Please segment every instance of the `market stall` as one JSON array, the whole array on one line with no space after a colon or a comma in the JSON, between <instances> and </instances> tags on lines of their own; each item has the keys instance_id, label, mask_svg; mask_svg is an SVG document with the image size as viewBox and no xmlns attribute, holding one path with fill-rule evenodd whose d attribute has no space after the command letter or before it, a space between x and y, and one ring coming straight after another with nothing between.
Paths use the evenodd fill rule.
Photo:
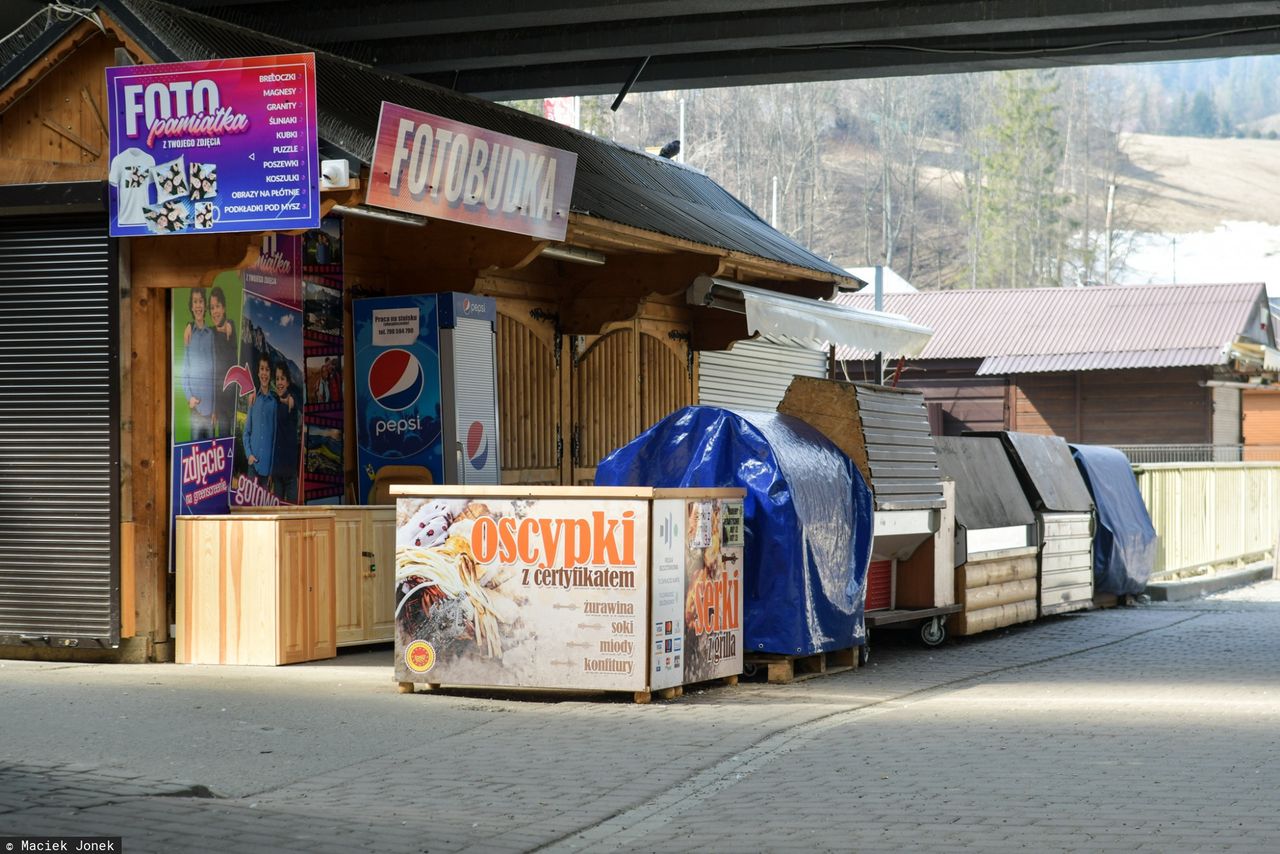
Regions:
<instances>
[{"instance_id":1,"label":"market stall","mask_svg":"<svg viewBox=\"0 0 1280 854\"><path fill-rule=\"evenodd\" d=\"M1097 522L1093 549L1094 593L1120 597L1142 594L1155 565L1157 535L1137 484L1132 467L1125 455L1114 448L1093 445L1071 444L1072 454L1097 509Z\"/></svg>"},{"instance_id":2,"label":"market stall","mask_svg":"<svg viewBox=\"0 0 1280 854\"><path fill-rule=\"evenodd\" d=\"M802 656L854 648L862 643L864 586L871 542L872 498L860 475L847 458L818 432L797 419L774 413L698 406L677 411L601 461L596 476L598 485L618 487L699 488L734 487L745 489L745 557L743 581L744 643L748 653Z\"/></svg>"},{"instance_id":3,"label":"market stall","mask_svg":"<svg viewBox=\"0 0 1280 854\"><path fill-rule=\"evenodd\" d=\"M68 289L41 294L38 335L65 334L70 316L86 334L84 354L50 389L90 415L66 467L46 474L51 504L33 505L16 551L28 570L13 582L31 594L0 600L0 645L113 649L136 660L172 660L177 517L244 513L305 515L383 498L392 481L590 485L600 458L696 398L699 352L721 349L756 332L847 341L851 329L884 331L886 349L928 336L905 321L842 309L821 301L852 281L844 270L787 239L702 172L527 114L200 17L177 6L143 4L122 23L112 13L72 20L6 63L0 102L16 120L0 124L0 147L28 155L1 163L0 244L28 252L15 276L69 276ZM338 550L335 635L340 643L380 638L386 614L353 618L385 575L367 545ZM40 521L69 494L93 530L94 549L56 539ZM180 120L185 97L220 103L217 127ZM64 128L79 128L88 149L66 141ZM145 74L164 78L153 89L138 82Z\"/></svg>"},{"instance_id":4,"label":"market stall","mask_svg":"<svg viewBox=\"0 0 1280 854\"><path fill-rule=\"evenodd\" d=\"M992 436L1000 439L1026 496L1035 511L1038 529L1039 567L1038 614L1042 616L1069 612L1093 607L1093 502L1065 441L1058 437L1008 431L994 433L975 433L965 435Z\"/></svg>"},{"instance_id":5,"label":"market stall","mask_svg":"<svg viewBox=\"0 0 1280 854\"><path fill-rule=\"evenodd\" d=\"M955 595L963 610L953 621L956 634L969 635L1035 619L1037 602L1036 519L1000 441L993 438L937 437L938 463L944 475L955 482Z\"/></svg>"},{"instance_id":6,"label":"market stall","mask_svg":"<svg viewBox=\"0 0 1280 854\"><path fill-rule=\"evenodd\" d=\"M631 692L642 703L655 691L673 692L683 685L738 677L743 663L743 596L746 536L742 490L563 487L396 487L395 668L402 690L412 691L414 684Z\"/></svg>"},{"instance_id":7,"label":"market stall","mask_svg":"<svg viewBox=\"0 0 1280 854\"><path fill-rule=\"evenodd\" d=\"M779 412L801 419L821 432L854 462L873 494L875 507L872 549L865 600L868 626L920 625L922 639L931 646L944 641L946 616L958 610L951 592L950 567L944 553L934 548L937 533L945 526L946 504L923 395L919 391L796 376L778 407Z\"/></svg>"}]
</instances>

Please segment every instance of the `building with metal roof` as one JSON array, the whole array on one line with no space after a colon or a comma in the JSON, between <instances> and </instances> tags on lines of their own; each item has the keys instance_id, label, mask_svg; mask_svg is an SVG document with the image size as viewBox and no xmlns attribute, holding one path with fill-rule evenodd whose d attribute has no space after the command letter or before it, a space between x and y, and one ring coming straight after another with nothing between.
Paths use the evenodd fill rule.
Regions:
<instances>
[{"instance_id":1,"label":"building with metal roof","mask_svg":"<svg viewBox=\"0 0 1280 854\"><path fill-rule=\"evenodd\" d=\"M900 383L922 389L940 413L944 432L955 436L967 430L1009 429L1059 435L1071 441L1126 446L1179 446L1171 454L1212 459L1248 441L1249 401L1266 393L1279 365L1264 284L1258 283L1234 284L978 290L885 294L884 309L935 331L922 352L901 362ZM862 380L871 353L840 347L836 356L847 376ZM865 291L837 295L836 302L853 307L872 307L872 296Z\"/></svg>"},{"instance_id":2,"label":"building with metal roof","mask_svg":"<svg viewBox=\"0 0 1280 854\"><path fill-rule=\"evenodd\" d=\"M1245 284L967 290L885 294L885 310L934 328L934 335L916 359L982 359L977 375L1144 368L1226 365L1230 359L1232 346L1241 338L1263 344L1271 344L1264 286L1258 282ZM868 309L873 301L867 290L837 296L837 303ZM869 355L844 348L837 352L840 359L865 358Z\"/></svg>"}]
</instances>

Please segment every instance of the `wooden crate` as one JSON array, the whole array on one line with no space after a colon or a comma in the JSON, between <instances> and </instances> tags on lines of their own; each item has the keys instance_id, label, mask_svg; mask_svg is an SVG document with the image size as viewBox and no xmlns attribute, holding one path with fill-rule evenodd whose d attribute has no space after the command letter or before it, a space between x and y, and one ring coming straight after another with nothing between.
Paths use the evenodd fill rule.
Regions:
<instances>
[{"instance_id":1,"label":"wooden crate","mask_svg":"<svg viewBox=\"0 0 1280 854\"><path fill-rule=\"evenodd\" d=\"M176 521L177 552L176 657L177 663L273 665L335 657L334 518L332 514L249 515L179 517Z\"/></svg>"},{"instance_id":2,"label":"wooden crate","mask_svg":"<svg viewBox=\"0 0 1280 854\"><path fill-rule=\"evenodd\" d=\"M392 641L394 637L395 583L395 505L312 505L269 508L271 514L332 515L334 520L336 642L339 647ZM233 508L234 514L263 512L263 508Z\"/></svg>"}]
</instances>

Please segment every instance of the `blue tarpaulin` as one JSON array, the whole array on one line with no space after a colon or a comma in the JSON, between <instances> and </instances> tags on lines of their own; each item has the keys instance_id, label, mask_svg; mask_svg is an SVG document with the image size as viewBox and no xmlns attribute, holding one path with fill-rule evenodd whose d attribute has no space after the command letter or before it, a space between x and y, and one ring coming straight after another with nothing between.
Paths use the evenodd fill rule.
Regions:
<instances>
[{"instance_id":1,"label":"blue tarpaulin","mask_svg":"<svg viewBox=\"0 0 1280 854\"><path fill-rule=\"evenodd\" d=\"M738 487L745 488L744 649L754 652L805 655L853 647L864 643L863 604L872 537L873 496L855 467L825 436L798 419L776 413L694 406L674 413L601 461L596 472L596 486L704 487Z\"/></svg>"},{"instance_id":2,"label":"blue tarpaulin","mask_svg":"<svg viewBox=\"0 0 1280 854\"><path fill-rule=\"evenodd\" d=\"M1097 524L1093 551L1095 592L1117 595L1135 595L1143 592L1154 567L1157 536L1127 457L1117 449L1101 446L1071 444L1072 454L1097 508Z\"/></svg>"}]
</instances>

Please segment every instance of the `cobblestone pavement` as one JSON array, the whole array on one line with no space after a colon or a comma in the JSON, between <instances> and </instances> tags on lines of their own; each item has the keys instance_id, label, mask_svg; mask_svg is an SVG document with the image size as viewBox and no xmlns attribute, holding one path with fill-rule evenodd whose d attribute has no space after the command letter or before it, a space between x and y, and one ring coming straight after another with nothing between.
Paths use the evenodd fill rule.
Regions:
<instances>
[{"instance_id":1,"label":"cobblestone pavement","mask_svg":"<svg viewBox=\"0 0 1280 854\"><path fill-rule=\"evenodd\" d=\"M1280 581L1202 599L1068 615L927 650L878 638L871 667L784 686L753 684L693 692L676 701L643 706L611 700L395 692L387 650L343 656L334 662L277 669L0 663L0 834L121 835L125 851L655 851L1148 850L1161 851L1280 850L1280 618Z\"/></svg>"}]
</instances>

